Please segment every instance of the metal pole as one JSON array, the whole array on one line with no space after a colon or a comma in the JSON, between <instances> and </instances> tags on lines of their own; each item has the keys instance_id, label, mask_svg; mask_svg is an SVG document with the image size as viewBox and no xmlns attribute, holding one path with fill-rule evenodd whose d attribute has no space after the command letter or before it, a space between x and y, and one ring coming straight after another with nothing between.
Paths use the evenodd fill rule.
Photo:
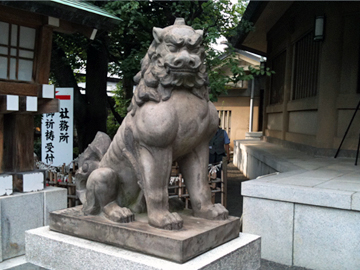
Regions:
<instances>
[{"instance_id":1,"label":"metal pole","mask_svg":"<svg viewBox=\"0 0 360 270\"><path fill-rule=\"evenodd\" d=\"M253 128L253 120L254 104L254 91L255 81L253 78L251 87L250 104L250 109L249 126L249 132L252 132Z\"/></svg>"},{"instance_id":2,"label":"metal pole","mask_svg":"<svg viewBox=\"0 0 360 270\"><path fill-rule=\"evenodd\" d=\"M355 162L355 166L357 166L358 157L359 155L360 141L360 135L359 133L359 137L357 149Z\"/></svg>"},{"instance_id":3,"label":"metal pole","mask_svg":"<svg viewBox=\"0 0 360 270\"><path fill-rule=\"evenodd\" d=\"M355 110L351 120L350 121L350 122L344 135L342 140L336 153L334 157L335 158L336 158L344 141L350 128L353 121L358 110L360 105L360 100Z\"/></svg>"}]
</instances>

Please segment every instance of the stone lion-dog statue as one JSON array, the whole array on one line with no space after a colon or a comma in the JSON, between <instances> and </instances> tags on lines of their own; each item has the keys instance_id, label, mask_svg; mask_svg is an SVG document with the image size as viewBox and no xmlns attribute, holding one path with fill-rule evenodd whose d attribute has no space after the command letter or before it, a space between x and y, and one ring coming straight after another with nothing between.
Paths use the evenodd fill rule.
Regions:
<instances>
[{"instance_id":1,"label":"stone lion-dog statue","mask_svg":"<svg viewBox=\"0 0 360 270\"><path fill-rule=\"evenodd\" d=\"M170 230L182 229L183 221L178 213L169 211L168 184L173 161L177 161L190 196L194 216L207 219L228 219L228 211L220 204L212 204L207 175L209 150L208 143L218 128L218 115L214 106L208 99L208 81L204 62L205 52L202 44L203 30L195 30L185 24L184 19L178 17L174 24L163 29L154 27L153 32L154 40L141 64L141 70L134 78L137 85L127 115L118 130L112 142L106 134L99 132L94 140L79 158L79 168L76 175L78 193L83 205L84 215L101 215L113 221L124 223L134 221L134 213L147 212L149 224L155 227Z\"/></svg>"}]
</instances>

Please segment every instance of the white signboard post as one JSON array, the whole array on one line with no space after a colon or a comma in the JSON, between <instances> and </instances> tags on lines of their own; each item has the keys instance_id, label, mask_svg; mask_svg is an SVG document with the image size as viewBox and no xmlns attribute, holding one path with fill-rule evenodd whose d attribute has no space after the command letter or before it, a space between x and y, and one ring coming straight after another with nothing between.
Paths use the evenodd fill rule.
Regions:
<instances>
[{"instance_id":1,"label":"white signboard post","mask_svg":"<svg viewBox=\"0 0 360 270\"><path fill-rule=\"evenodd\" d=\"M74 110L74 103L73 88L56 88L56 98L59 99L60 107L60 111L57 113L44 114L42 120L42 161L46 164L50 164L53 166L61 166L65 163L67 166L73 159L73 132Z\"/></svg>"}]
</instances>

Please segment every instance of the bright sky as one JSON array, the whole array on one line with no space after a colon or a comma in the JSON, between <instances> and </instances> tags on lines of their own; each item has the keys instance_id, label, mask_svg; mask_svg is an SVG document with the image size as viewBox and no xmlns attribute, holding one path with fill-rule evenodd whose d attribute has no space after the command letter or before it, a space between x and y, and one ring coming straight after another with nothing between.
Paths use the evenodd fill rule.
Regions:
<instances>
[{"instance_id":1,"label":"bright sky","mask_svg":"<svg viewBox=\"0 0 360 270\"><path fill-rule=\"evenodd\" d=\"M218 40L217 38L217 43L212 45L213 48L220 51L220 52L224 52L226 47L228 46L224 44L222 44L220 43L228 40L225 37L221 36ZM238 0L230 0L231 5L238 3Z\"/></svg>"},{"instance_id":2,"label":"bright sky","mask_svg":"<svg viewBox=\"0 0 360 270\"><path fill-rule=\"evenodd\" d=\"M221 44L221 42L226 41L228 40L226 38L222 36L222 38L221 36L218 40L217 38L217 43L212 45L213 48L219 51L224 52L226 47L228 46L224 44Z\"/></svg>"}]
</instances>

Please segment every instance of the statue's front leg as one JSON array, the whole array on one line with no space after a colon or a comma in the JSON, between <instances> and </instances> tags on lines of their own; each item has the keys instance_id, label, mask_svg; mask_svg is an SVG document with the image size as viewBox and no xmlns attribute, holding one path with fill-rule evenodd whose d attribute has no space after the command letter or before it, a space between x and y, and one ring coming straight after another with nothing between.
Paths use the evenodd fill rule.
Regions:
<instances>
[{"instance_id":1,"label":"statue's front leg","mask_svg":"<svg viewBox=\"0 0 360 270\"><path fill-rule=\"evenodd\" d=\"M194 216L209 219L228 219L228 212L226 208L220 204L212 204L211 199L211 193L208 181L208 169L209 151L207 143L203 143L197 146L193 151L178 161L180 166L180 171L182 172L186 186L189 192L192 208L194 212Z\"/></svg>"},{"instance_id":2,"label":"statue's front leg","mask_svg":"<svg viewBox=\"0 0 360 270\"><path fill-rule=\"evenodd\" d=\"M183 224L182 218L176 213L169 213L168 183L171 170L172 160L172 151L171 147L166 148L148 147L140 147L140 162L142 170L143 178L142 186L146 200L149 224L155 227L170 230L177 230L182 228Z\"/></svg>"},{"instance_id":3,"label":"statue's front leg","mask_svg":"<svg viewBox=\"0 0 360 270\"><path fill-rule=\"evenodd\" d=\"M111 220L116 222L125 223L130 222L135 220L134 215L128 208L119 206L117 200L119 189L119 180L117 175L115 171L109 168L98 168L91 173L87 182L86 191L86 202L83 207L84 215L97 215L104 214L105 217Z\"/></svg>"}]
</instances>

